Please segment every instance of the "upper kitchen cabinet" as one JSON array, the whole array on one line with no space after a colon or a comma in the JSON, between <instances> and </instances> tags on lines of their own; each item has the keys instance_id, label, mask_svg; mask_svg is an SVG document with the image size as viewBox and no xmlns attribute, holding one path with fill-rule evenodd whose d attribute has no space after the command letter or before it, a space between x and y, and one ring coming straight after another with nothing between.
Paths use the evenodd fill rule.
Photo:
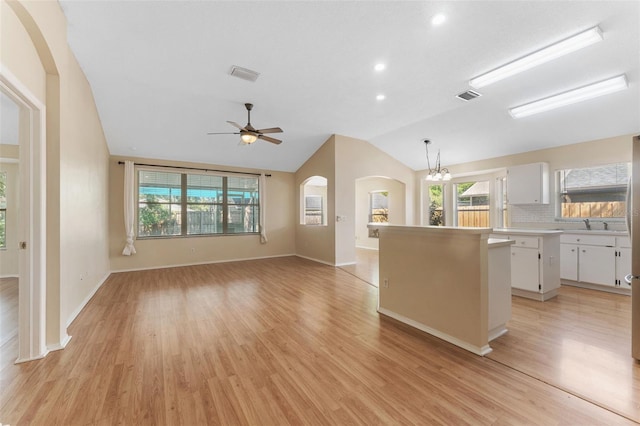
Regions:
<instances>
[{"instance_id":1,"label":"upper kitchen cabinet","mask_svg":"<svg viewBox=\"0 0 640 426\"><path fill-rule=\"evenodd\" d=\"M548 164L543 162L509 167L507 170L507 196L508 204L549 204L549 175Z\"/></svg>"}]
</instances>

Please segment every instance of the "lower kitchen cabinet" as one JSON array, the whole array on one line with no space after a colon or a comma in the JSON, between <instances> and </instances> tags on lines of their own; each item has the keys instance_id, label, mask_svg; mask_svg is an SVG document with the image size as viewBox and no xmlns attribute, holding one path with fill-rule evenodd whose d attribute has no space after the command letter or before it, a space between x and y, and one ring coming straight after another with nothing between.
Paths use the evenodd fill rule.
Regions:
<instances>
[{"instance_id":1,"label":"lower kitchen cabinet","mask_svg":"<svg viewBox=\"0 0 640 426\"><path fill-rule=\"evenodd\" d=\"M573 244L561 244L560 249L561 264L560 271L561 278L571 280L578 281L578 246Z\"/></svg>"},{"instance_id":2,"label":"lower kitchen cabinet","mask_svg":"<svg viewBox=\"0 0 640 426\"><path fill-rule=\"evenodd\" d=\"M588 282L596 284L614 286L615 284L615 247L585 246L580 246L578 262L579 266L578 270L578 274L580 281Z\"/></svg>"},{"instance_id":3,"label":"lower kitchen cabinet","mask_svg":"<svg viewBox=\"0 0 640 426\"><path fill-rule=\"evenodd\" d=\"M517 288L528 291L537 292L540 290L539 270L539 254L537 249L515 247L511 247L511 278L512 288Z\"/></svg>"},{"instance_id":4,"label":"lower kitchen cabinet","mask_svg":"<svg viewBox=\"0 0 640 426\"><path fill-rule=\"evenodd\" d=\"M560 283L560 232L547 230L517 230L505 228L506 229L494 229L492 237L512 240L516 241L511 247L511 278L512 294L517 296L524 297L540 301L544 301L556 296Z\"/></svg>"},{"instance_id":5,"label":"lower kitchen cabinet","mask_svg":"<svg viewBox=\"0 0 640 426\"><path fill-rule=\"evenodd\" d=\"M609 288L625 288L629 290L630 286L624 281L624 276L629 273L631 266L631 250L628 237L617 237L609 235L591 235L566 233L561 236L561 278L565 284L578 285L586 287L605 290Z\"/></svg>"}]
</instances>

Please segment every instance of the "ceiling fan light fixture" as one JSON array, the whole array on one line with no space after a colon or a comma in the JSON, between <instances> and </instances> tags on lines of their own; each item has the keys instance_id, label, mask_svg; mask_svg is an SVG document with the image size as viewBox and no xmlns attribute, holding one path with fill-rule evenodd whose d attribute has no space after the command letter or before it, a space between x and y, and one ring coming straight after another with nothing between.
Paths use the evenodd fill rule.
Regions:
<instances>
[{"instance_id":1,"label":"ceiling fan light fixture","mask_svg":"<svg viewBox=\"0 0 640 426\"><path fill-rule=\"evenodd\" d=\"M245 132L241 132L241 139L243 143L247 144L251 144L255 142L258 138L257 135L251 133Z\"/></svg>"},{"instance_id":2,"label":"ceiling fan light fixture","mask_svg":"<svg viewBox=\"0 0 640 426\"><path fill-rule=\"evenodd\" d=\"M508 63L493 70L471 79L468 83L473 87L478 89L547 62L583 48L595 43L603 40L603 34L599 27L596 26L541 49L530 54Z\"/></svg>"}]
</instances>

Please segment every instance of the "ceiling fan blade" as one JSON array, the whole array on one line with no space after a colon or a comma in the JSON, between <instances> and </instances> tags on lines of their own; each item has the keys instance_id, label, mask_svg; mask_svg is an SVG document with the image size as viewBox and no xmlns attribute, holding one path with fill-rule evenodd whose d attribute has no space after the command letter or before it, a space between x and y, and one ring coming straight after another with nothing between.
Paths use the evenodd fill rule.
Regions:
<instances>
[{"instance_id":1,"label":"ceiling fan blade","mask_svg":"<svg viewBox=\"0 0 640 426\"><path fill-rule=\"evenodd\" d=\"M226 122L237 128L241 130L247 131L246 130L248 129L246 129L235 122L231 121L228 121Z\"/></svg>"},{"instance_id":2,"label":"ceiling fan blade","mask_svg":"<svg viewBox=\"0 0 640 426\"><path fill-rule=\"evenodd\" d=\"M274 138L268 137L270 136L259 135L258 138L275 144L279 144L283 142L282 141Z\"/></svg>"},{"instance_id":3,"label":"ceiling fan blade","mask_svg":"<svg viewBox=\"0 0 640 426\"><path fill-rule=\"evenodd\" d=\"M269 128L256 130L256 132L263 134L270 133L282 133L283 131L281 128L277 127L272 127L274 128Z\"/></svg>"},{"instance_id":4,"label":"ceiling fan blade","mask_svg":"<svg viewBox=\"0 0 640 426\"><path fill-rule=\"evenodd\" d=\"M207 135L236 135L240 134L240 132L208 132Z\"/></svg>"}]
</instances>

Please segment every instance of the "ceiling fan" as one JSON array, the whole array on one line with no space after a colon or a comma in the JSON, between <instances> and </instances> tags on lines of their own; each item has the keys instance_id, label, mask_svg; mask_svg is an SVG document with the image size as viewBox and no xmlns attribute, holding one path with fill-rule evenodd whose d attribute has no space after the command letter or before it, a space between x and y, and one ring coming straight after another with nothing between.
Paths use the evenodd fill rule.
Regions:
<instances>
[{"instance_id":1,"label":"ceiling fan","mask_svg":"<svg viewBox=\"0 0 640 426\"><path fill-rule=\"evenodd\" d=\"M271 133L280 133L284 131L280 128L276 127L261 129L255 129L250 122L250 113L254 105L250 103L244 103L247 110L248 118L248 122L244 127L232 121L226 121L230 124L240 130L239 132L227 133L208 132L209 135L226 134L239 134L241 137L241 143L246 144L253 144L258 138L275 144L279 144L283 141L264 135Z\"/></svg>"}]
</instances>

